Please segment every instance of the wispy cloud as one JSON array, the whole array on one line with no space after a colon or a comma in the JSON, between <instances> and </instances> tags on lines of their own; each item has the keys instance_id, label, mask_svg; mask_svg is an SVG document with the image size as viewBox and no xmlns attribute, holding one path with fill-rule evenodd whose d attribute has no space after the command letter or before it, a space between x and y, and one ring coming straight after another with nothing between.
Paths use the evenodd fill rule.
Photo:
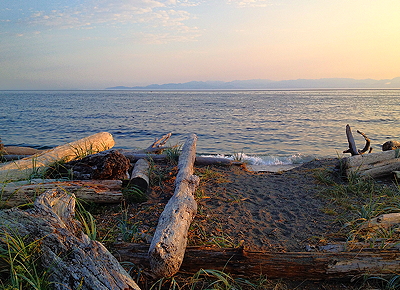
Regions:
<instances>
[{"instance_id":1,"label":"wispy cloud","mask_svg":"<svg viewBox=\"0 0 400 290\"><path fill-rule=\"evenodd\" d=\"M227 3L230 4L235 5L239 7L266 7L272 5L271 2L271 0L227 0Z\"/></svg>"},{"instance_id":2,"label":"wispy cloud","mask_svg":"<svg viewBox=\"0 0 400 290\"><path fill-rule=\"evenodd\" d=\"M74 7L59 8L47 11L36 11L30 15L28 22L31 26L38 27L46 27L49 29L93 29L101 27L110 27L114 29L130 27L128 28L134 31L136 26L140 25L142 31L145 25L145 30L155 35L160 32L163 35L176 35L176 39L188 39L193 38L183 35L192 33L198 30L194 27L189 27L184 23L194 17L187 11L183 8L190 6L188 1L164 0L127 0L123 1L109 0L102 1L90 1Z\"/></svg>"}]
</instances>

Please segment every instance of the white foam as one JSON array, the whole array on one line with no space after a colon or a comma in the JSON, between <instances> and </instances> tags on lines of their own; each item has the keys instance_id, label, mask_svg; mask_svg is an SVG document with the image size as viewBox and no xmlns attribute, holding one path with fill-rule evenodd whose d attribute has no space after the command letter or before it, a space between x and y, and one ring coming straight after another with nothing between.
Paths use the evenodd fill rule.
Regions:
<instances>
[{"instance_id":1,"label":"white foam","mask_svg":"<svg viewBox=\"0 0 400 290\"><path fill-rule=\"evenodd\" d=\"M311 160L315 157L304 155L298 154L287 156L263 155L250 155L243 153L239 153L234 155L226 155L222 154L214 155L201 155L207 157L214 157L225 158L231 160L237 160L245 162L250 165L263 166L284 165L301 164Z\"/></svg>"}]
</instances>

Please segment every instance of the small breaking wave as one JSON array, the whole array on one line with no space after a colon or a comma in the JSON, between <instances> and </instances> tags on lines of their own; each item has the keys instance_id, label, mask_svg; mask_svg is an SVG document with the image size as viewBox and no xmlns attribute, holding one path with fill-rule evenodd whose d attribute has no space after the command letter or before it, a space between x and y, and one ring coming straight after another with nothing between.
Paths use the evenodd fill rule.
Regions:
<instances>
[{"instance_id":1,"label":"small breaking wave","mask_svg":"<svg viewBox=\"0 0 400 290\"><path fill-rule=\"evenodd\" d=\"M312 160L315 159L315 156L299 154L296 154L288 156L263 155L250 155L243 153L237 153L239 154L229 155L220 154L214 155L200 155L206 157L212 157L225 158L230 160L241 161L246 163L250 165L263 166L272 166L277 165L275 166L288 165L295 165L293 164L299 165Z\"/></svg>"}]
</instances>

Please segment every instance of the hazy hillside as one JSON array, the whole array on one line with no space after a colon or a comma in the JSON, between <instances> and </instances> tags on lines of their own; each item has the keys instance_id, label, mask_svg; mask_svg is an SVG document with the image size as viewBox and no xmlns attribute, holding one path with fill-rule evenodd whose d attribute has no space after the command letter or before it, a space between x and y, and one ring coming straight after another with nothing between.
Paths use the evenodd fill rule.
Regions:
<instances>
[{"instance_id":1,"label":"hazy hillside","mask_svg":"<svg viewBox=\"0 0 400 290\"><path fill-rule=\"evenodd\" d=\"M400 77L380 80L368 79L362 79L362 80L347 78L335 78L313 79L303 79L291 80L275 81L259 79L247 80L237 80L229 82L215 81L194 81L182 83L154 84L142 87L138 86L134 87L120 86L105 88L112 90L192 90L231 89L305 89L354 88L375 88L379 89L386 88L400 88Z\"/></svg>"}]
</instances>

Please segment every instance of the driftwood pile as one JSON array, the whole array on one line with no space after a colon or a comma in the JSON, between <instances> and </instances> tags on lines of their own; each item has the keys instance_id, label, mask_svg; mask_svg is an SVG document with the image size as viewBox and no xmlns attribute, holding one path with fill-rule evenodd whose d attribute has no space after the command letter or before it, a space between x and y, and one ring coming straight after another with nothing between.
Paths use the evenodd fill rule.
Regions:
<instances>
[{"instance_id":1,"label":"driftwood pile","mask_svg":"<svg viewBox=\"0 0 400 290\"><path fill-rule=\"evenodd\" d=\"M0 179L3 183L1 197L2 207L9 207L33 203L35 208L25 211L14 209L0 211L0 232L7 232L12 228L14 234L30 236L32 240L43 239L43 266L57 265L52 270L51 280L57 283L57 289L77 289L79 284L80 289L140 289L104 247L100 243L91 241L80 229L79 223L74 218L75 198L101 203L117 203L123 200L121 179L127 179L131 160L136 162L130 177L130 182L146 190L149 184L148 173L149 163L142 157L163 160L168 157L153 153L162 152L164 144L171 134L166 135L142 152L123 152L108 150L115 144L110 133L100 133L95 135L31 156L0 165ZM197 205L194 199L194 192L199 182L199 178L193 174L193 166L196 159L196 149L197 135L190 134L182 149L178 164L178 173L175 186L175 192L162 213L151 244L148 250L148 258L154 278L171 276L179 271L185 253L189 226L197 210ZM63 181L39 179L32 179L21 181L13 181L27 178L33 174L41 173L60 160L70 161L79 149L80 154L87 152L100 152L81 159L63 164L63 169L73 176L84 180ZM233 164L232 162L216 158L199 158L198 162L209 164L215 163L223 165ZM59 257L72 257L65 260ZM105 179L107 180L94 180L94 178Z\"/></svg>"},{"instance_id":2,"label":"driftwood pile","mask_svg":"<svg viewBox=\"0 0 400 290\"><path fill-rule=\"evenodd\" d=\"M25 211L15 208L0 211L0 234L13 229L15 233L35 239L43 239L43 265L50 268L52 273L51 278L56 284L56 289L140 289L133 280L101 243L91 240L82 232L80 224L74 218L75 197L100 203L118 203L123 200L121 179L127 179L145 191L149 187L148 171L149 167L148 158L154 161L165 160L169 156L155 153L162 153L166 141L171 135L166 135L141 152L133 152L109 150L115 143L110 133L103 132L78 141L43 152L37 152L33 156L0 165L0 181L4 183L0 203L9 207L34 202L34 208ZM192 134L187 137L179 159L174 195L170 199L161 215L151 245L123 244L117 245L115 255L119 261L129 261L149 268L153 277L157 278L174 276L178 271L194 273L203 268L225 270L233 274L252 276L262 273L271 278L284 278L317 280L335 278L348 278L368 272L379 274L389 274L399 270L400 253L396 248L386 251L378 251L359 249L353 252L349 251L332 253L325 249L317 252L291 253L277 253L249 252L242 248L232 249L216 249L204 247L187 247L187 233L197 209L194 193L200 179L192 173L194 164L209 164L230 165L234 163L226 159L196 157L196 135ZM357 151L348 125L349 152L353 155L344 161L349 174L357 168L358 173L361 167L365 175L370 175L374 166L383 162L379 167L397 164L400 159L395 150L384 152L387 159L369 157L377 154L363 154L370 150L370 140L362 133L367 143L363 150ZM40 173L59 160L69 161L82 149L96 154L88 156L85 160L71 162L65 168L68 173L86 180L60 181L55 180L31 179L32 173ZM387 216L372 222L379 226L397 217ZM30 181L16 181L26 178ZM131 171L131 163L136 163ZM107 180L94 180L95 177Z\"/></svg>"},{"instance_id":3,"label":"driftwood pile","mask_svg":"<svg viewBox=\"0 0 400 290\"><path fill-rule=\"evenodd\" d=\"M382 147L383 152L371 153L372 150L370 146L371 142L369 138L364 133L357 131L360 134L365 138L366 144L362 150L357 150L355 142L349 124L346 127L346 133L349 145L349 149L343 152L346 153L351 153L352 156L343 159L343 165L347 176L356 175L365 177L378 178L392 175L397 173L400 169L400 141L389 141L383 144ZM368 152L369 154L364 154Z\"/></svg>"}]
</instances>

